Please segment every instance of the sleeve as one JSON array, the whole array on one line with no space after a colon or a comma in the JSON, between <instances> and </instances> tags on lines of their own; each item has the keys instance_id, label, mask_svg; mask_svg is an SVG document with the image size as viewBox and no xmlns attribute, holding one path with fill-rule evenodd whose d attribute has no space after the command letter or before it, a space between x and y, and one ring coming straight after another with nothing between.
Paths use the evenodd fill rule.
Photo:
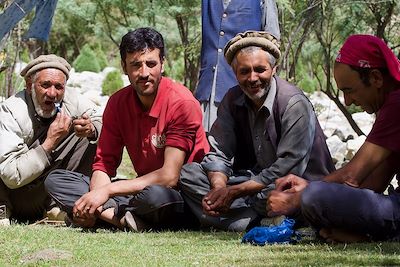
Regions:
<instances>
[{"instance_id":1,"label":"sleeve","mask_svg":"<svg viewBox=\"0 0 400 267\"><path fill-rule=\"evenodd\" d=\"M187 100L183 101L180 101L174 108L173 114L166 131L166 146L176 147L185 151L189 155L194 146L196 138L196 134L198 130L202 123L202 115L201 110L198 104L191 100Z\"/></svg>"},{"instance_id":2,"label":"sleeve","mask_svg":"<svg viewBox=\"0 0 400 267\"><path fill-rule=\"evenodd\" d=\"M6 106L1 106L0 115L0 176L5 185L11 189L19 188L31 182L40 176L45 169L51 165L45 152L41 145L34 148L30 149L23 139L23 134L18 124Z\"/></svg>"},{"instance_id":3,"label":"sleeve","mask_svg":"<svg viewBox=\"0 0 400 267\"><path fill-rule=\"evenodd\" d=\"M275 0L263 0L262 3L262 30L272 33L279 41L280 39L280 33L278 15L278 9Z\"/></svg>"},{"instance_id":4,"label":"sleeve","mask_svg":"<svg viewBox=\"0 0 400 267\"><path fill-rule=\"evenodd\" d=\"M392 101L384 105L381 109L378 114L375 122L371 131L367 137L366 141L370 142L390 150L395 152L400 153L400 124L397 117L398 112L400 103L400 96L398 101Z\"/></svg>"},{"instance_id":5,"label":"sleeve","mask_svg":"<svg viewBox=\"0 0 400 267\"><path fill-rule=\"evenodd\" d=\"M119 126L121 122L119 121L121 114L118 110L118 104L115 100L117 99L110 98L104 111L103 118L103 123L102 128L98 142L95 159L93 165L93 171L98 170L102 171L106 173L111 177L115 177L117 169L121 162L122 158L122 153L124 145L120 131L120 127Z\"/></svg>"},{"instance_id":6,"label":"sleeve","mask_svg":"<svg viewBox=\"0 0 400 267\"><path fill-rule=\"evenodd\" d=\"M300 176L303 174L306 169L312 149L315 133L316 118L311 104L304 95L296 95L289 100L289 101L281 121L281 138L277 146L277 160L269 167L264 169L257 175L251 178L255 181L267 185L273 183L278 178L291 173Z\"/></svg>"},{"instance_id":7,"label":"sleeve","mask_svg":"<svg viewBox=\"0 0 400 267\"><path fill-rule=\"evenodd\" d=\"M235 126L235 123L230 110L229 105L229 101L230 101L228 97L224 97L218 108L217 114L217 118L212 127L210 132L209 139L211 150L204 158L201 164L205 171L208 172L210 171L221 172L230 177L234 171L232 169L234 154L236 150L236 135L234 130Z\"/></svg>"}]
</instances>

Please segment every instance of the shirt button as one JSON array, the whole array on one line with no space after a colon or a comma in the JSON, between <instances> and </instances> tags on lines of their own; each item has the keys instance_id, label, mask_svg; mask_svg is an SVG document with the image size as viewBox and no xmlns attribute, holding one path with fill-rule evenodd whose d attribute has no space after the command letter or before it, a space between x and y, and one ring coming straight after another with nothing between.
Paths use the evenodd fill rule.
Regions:
<instances>
[{"instance_id":1,"label":"shirt button","mask_svg":"<svg viewBox=\"0 0 400 267\"><path fill-rule=\"evenodd\" d=\"M220 36L223 36L225 34L224 31L220 31L219 35L220 33Z\"/></svg>"},{"instance_id":2,"label":"shirt button","mask_svg":"<svg viewBox=\"0 0 400 267\"><path fill-rule=\"evenodd\" d=\"M212 70L215 71L216 69L215 65L214 67L213 65Z\"/></svg>"},{"instance_id":3,"label":"shirt button","mask_svg":"<svg viewBox=\"0 0 400 267\"><path fill-rule=\"evenodd\" d=\"M221 53L222 51L222 49L220 48L218 48L218 52Z\"/></svg>"},{"instance_id":4,"label":"shirt button","mask_svg":"<svg viewBox=\"0 0 400 267\"><path fill-rule=\"evenodd\" d=\"M227 17L227 13L223 13L222 17L225 18Z\"/></svg>"}]
</instances>

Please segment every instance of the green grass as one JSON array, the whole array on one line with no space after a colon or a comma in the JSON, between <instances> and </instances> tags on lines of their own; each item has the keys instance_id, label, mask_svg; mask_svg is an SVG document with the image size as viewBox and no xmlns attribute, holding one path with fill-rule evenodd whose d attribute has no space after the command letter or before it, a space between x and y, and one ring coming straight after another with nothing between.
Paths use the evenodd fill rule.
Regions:
<instances>
[{"instance_id":1,"label":"green grass","mask_svg":"<svg viewBox=\"0 0 400 267\"><path fill-rule=\"evenodd\" d=\"M307 241L303 241L295 245L281 245L253 246L240 243L241 234L221 232L182 232L140 233L116 232L105 230L97 230L97 232L85 232L78 228L57 227L46 225L27 226L21 225L0 228L0 266L14 266L22 264L26 266L328 266L369 266L400 265L400 243L380 243L345 245L329 245ZM66 257L63 259L51 259L49 251L55 254L60 253ZM34 254L45 250L48 258L42 259Z\"/></svg>"}]
</instances>

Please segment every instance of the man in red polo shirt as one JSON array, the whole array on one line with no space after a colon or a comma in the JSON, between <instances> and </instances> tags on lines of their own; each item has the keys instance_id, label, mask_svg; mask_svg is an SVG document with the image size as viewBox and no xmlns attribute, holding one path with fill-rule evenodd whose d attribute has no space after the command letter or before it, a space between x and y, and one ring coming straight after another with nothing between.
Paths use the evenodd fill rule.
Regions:
<instances>
[{"instance_id":1,"label":"man in red polo shirt","mask_svg":"<svg viewBox=\"0 0 400 267\"><path fill-rule=\"evenodd\" d=\"M135 231L141 231L149 228L157 229L185 227L189 216L179 191L176 187L182 165L187 162L201 161L209 147L202 124L202 116L199 104L188 89L162 76L164 64L164 42L161 34L150 28L140 28L126 34L122 39L120 50L122 68L129 78L131 84L111 96L103 114L103 126L98 145L91 178L79 174L62 170L57 170L50 174L46 182L48 191L72 219L74 223L83 227L93 227L98 219L110 223L120 228L127 227ZM111 181L121 161L124 146L126 147L138 177L130 180Z\"/></svg>"}]
</instances>

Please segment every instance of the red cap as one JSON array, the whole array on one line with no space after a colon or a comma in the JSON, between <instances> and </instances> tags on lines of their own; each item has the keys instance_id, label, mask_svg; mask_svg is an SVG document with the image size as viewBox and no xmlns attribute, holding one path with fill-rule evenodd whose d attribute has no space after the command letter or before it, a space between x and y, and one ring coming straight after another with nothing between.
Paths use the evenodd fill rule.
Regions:
<instances>
[{"instance_id":1,"label":"red cap","mask_svg":"<svg viewBox=\"0 0 400 267\"><path fill-rule=\"evenodd\" d=\"M388 47L384 41L377 37L372 35L350 35L347 39L340 50L338 56L337 54L336 62L342 63L353 66L365 68L387 68L391 76L398 81L400 81L400 60L395 55L392 50Z\"/></svg>"}]
</instances>

